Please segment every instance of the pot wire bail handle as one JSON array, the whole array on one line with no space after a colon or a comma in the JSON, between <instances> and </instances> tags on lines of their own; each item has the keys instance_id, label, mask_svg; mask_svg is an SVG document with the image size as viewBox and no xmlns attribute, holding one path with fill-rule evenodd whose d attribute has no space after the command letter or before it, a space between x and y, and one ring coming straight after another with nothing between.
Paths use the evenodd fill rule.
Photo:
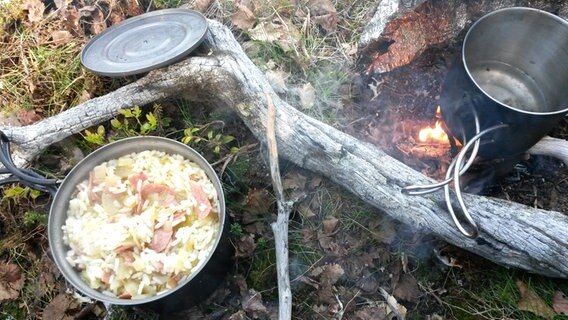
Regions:
<instances>
[{"instance_id":1,"label":"pot wire bail handle","mask_svg":"<svg viewBox=\"0 0 568 320\"><path fill-rule=\"evenodd\" d=\"M460 232L467 237L472 239L477 237L479 233L477 224L470 215L462 195L460 184L460 178L472 165L477 155L480 144L480 139L485 135L495 130L508 127L510 126L506 124L498 124L482 131L480 129L480 120L474 108L472 111L474 116L476 135L469 141L465 145L455 158L451 162L446 173L445 180L440 182L428 185L414 185L405 187L400 190L407 195L420 195L429 194L443 188L446 205L454 223ZM458 218L452 204L449 184L454 180L454 187L459 206L462 214L468 223L471 231L466 230ZM463 162L472 147L474 147L465 164Z\"/></svg>"},{"instance_id":2,"label":"pot wire bail handle","mask_svg":"<svg viewBox=\"0 0 568 320\"><path fill-rule=\"evenodd\" d=\"M463 148L458 154L457 158L450 165L446 173L446 179L453 176L455 194L462 214L469 224L469 226L472 231L467 231L459 220L454 210L451 200L449 183L444 186L444 194L446 205L454 223L462 234L469 238L475 239L479 233L479 229L476 223L470 215L462 195L460 183L460 176L464 173L459 169L462 167L465 156L471 147L477 144L478 145L481 138L485 135L495 130L510 127L506 124L498 124L500 125L495 125L476 134Z\"/></svg>"},{"instance_id":3,"label":"pot wire bail handle","mask_svg":"<svg viewBox=\"0 0 568 320\"><path fill-rule=\"evenodd\" d=\"M0 130L0 161L5 167L0 169L0 174L9 174L9 176L0 180L0 185L19 182L31 188L41 191L49 193L52 197L56 194L60 180L46 178L38 173L30 169L18 168L14 163L11 157L10 146L10 142L5 133Z\"/></svg>"}]
</instances>

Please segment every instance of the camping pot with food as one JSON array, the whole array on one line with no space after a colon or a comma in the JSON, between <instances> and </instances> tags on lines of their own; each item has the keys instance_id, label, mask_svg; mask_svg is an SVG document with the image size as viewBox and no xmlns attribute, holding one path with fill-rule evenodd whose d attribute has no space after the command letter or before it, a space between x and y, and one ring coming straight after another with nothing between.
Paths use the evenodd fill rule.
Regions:
<instances>
[{"instance_id":1,"label":"camping pot with food","mask_svg":"<svg viewBox=\"0 0 568 320\"><path fill-rule=\"evenodd\" d=\"M410 186L403 190L410 194L425 194L444 187L447 206L458 229L467 236L476 237L478 228L468 212L461 195L460 178L475 161L493 162L499 169L500 175L510 170L520 160L522 155L555 127L568 112L568 91L565 87L568 82L568 21L547 12L527 7L511 7L492 12L477 20L468 31L463 42L461 56L450 69L443 84L440 102L442 116L450 133L462 143L463 147L449 167L445 181L427 186ZM453 180L462 215L460 220L455 214L451 203L448 183ZM465 219L470 226L467 230L461 223Z\"/></svg>"},{"instance_id":2,"label":"camping pot with food","mask_svg":"<svg viewBox=\"0 0 568 320\"><path fill-rule=\"evenodd\" d=\"M0 173L12 175L0 181L0 184L19 181L30 187L49 192L53 195L48 224L48 239L54 261L67 281L82 294L106 304L134 306L148 308L160 313L175 312L193 305L206 298L223 281L230 263L232 247L225 234L227 224L222 186L214 170L202 156L188 146L171 139L159 137L133 137L114 142L100 148L87 156L72 169L63 181L47 179L31 170L16 168L11 160L8 138L0 131L0 159L5 167Z\"/></svg>"}]
</instances>

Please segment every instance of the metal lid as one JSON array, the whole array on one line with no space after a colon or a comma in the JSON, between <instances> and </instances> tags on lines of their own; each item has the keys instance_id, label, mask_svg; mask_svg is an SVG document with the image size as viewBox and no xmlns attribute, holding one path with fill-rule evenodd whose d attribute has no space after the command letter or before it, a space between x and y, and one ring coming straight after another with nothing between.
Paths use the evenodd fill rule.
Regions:
<instances>
[{"instance_id":1,"label":"metal lid","mask_svg":"<svg viewBox=\"0 0 568 320\"><path fill-rule=\"evenodd\" d=\"M112 77L118 77L138 74L171 64L181 59L192 51L202 42L207 31L207 22L204 16L194 10L180 9L165 9L151 12L131 18L111 27L91 40L83 49L81 56L81 61L84 67L95 74Z\"/></svg>"}]
</instances>

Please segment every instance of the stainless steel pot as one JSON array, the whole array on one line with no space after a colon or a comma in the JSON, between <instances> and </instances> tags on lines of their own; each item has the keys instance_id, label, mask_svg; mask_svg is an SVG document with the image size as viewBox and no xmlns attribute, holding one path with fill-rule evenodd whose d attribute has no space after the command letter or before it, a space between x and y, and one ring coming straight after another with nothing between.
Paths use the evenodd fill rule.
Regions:
<instances>
[{"instance_id":1,"label":"stainless steel pot","mask_svg":"<svg viewBox=\"0 0 568 320\"><path fill-rule=\"evenodd\" d=\"M474 113L478 117L481 130L505 123L508 127L486 134L481 140L479 154L483 159L513 158L525 152L551 130L568 112L568 22L550 13L532 8L512 7L491 12L474 23L465 37L461 58L451 68L443 84L441 98L442 115L451 132L464 144L471 139L479 132L475 127Z\"/></svg>"},{"instance_id":2,"label":"stainless steel pot","mask_svg":"<svg viewBox=\"0 0 568 320\"><path fill-rule=\"evenodd\" d=\"M50 192L54 196L50 211L48 225L48 236L51 253L58 268L67 281L80 292L88 297L108 304L143 307L151 309L159 313L168 313L178 311L189 307L201 301L211 294L224 279L230 265L232 254L232 247L226 235L228 222L225 213L225 204L222 186L214 170L204 158L194 150L186 145L170 139L159 137L140 137L128 138L112 143L100 148L87 156L73 168L57 189L55 180L43 179L33 171L15 168L11 162L8 140L4 134L0 132L2 145L0 158L7 169L1 173L9 173L13 175L0 183L21 181L28 186ZM179 283L175 288L157 296L141 299L131 300L108 296L92 288L82 280L78 272L64 259L69 248L64 244L62 227L66 220L69 201L78 184L87 179L91 170L100 163L132 153L146 150L157 150L172 154L178 154L195 163L202 168L215 187L219 198L219 219L221 228L215 240L214 247L201 268Z\"/></svg>"}]
</instances>

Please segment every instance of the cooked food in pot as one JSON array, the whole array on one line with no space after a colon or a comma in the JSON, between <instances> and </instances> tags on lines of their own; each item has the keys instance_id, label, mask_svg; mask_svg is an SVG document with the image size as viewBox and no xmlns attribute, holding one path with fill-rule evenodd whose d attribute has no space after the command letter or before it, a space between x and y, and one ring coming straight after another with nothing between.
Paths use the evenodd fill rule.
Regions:
<instances>
[{"instance_id":1,"label":"cooked food in pot","mask_svg":"<svg viewBox=\"0 0 568 320\"><path fill-rule=\"evenodd\" d=\"M178 283L201 267L212 250L220 228L218 195L212 182L198 165L178 155L171 155L157 151L145 151L131 154L100 164L91 171L88 179L79 184L69 203L66 222L63 227L63 240L70 248L67 254L67 261L80 271L82 279L91 287L109 295L127 299L138 299L153 296L175 287Z\"/></svg>"}]
</instances>

